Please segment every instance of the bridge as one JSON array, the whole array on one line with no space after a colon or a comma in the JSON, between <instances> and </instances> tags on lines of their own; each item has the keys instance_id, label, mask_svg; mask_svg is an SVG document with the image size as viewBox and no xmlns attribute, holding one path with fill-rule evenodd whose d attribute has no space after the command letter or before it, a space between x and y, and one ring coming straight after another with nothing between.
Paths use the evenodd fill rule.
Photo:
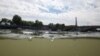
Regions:
<instances>
[{"instance_id":1,"label":"bridge","mask_svg":"<svg viewBox=\"0 0 100 56\"><path fill-rule=\"evenodd\" d=\"M82 32L93 31L100 31L100 26L80 26L79 25L78 30Z\"/></svg>"},{"instance_id":2,"label":"bridge","mask_svg":"<svg viewBox=\"0 0 100 56\"><path fill-rule=\"evenodd\" d=\"M76 26L78 27L74 26L66 26L66 31L77 31L84 32L93 31L100 32L100 26Z\"/></svg>"}]
</instances>

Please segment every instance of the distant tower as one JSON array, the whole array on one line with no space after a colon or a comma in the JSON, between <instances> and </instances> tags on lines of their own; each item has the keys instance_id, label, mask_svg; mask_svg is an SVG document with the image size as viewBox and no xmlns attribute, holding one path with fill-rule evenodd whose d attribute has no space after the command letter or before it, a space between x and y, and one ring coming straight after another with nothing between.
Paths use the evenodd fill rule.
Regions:
<instances>
[{"instance_id":1,"label":"distant tower","mask_svg":"<svg viewBox=\"0 0 100 56\"><path fill-rule=\"evenodd\" d=\"M77 17L75 17L75 27L76 35L78 35L78 28L77 21Z\"/></svg>"},{"instance_id":2,"label":"distant tower","mask_svg":"<svg viewBox=\"0 0 100 56\"><path fill-rule=\"evenodd\" d=\"M75 27L76 35L78 35L78 31L77 33L78 29L77 21L77 17L75 17Z\"/></svg>"},{"instance_id":3,"label":"distant tower","mask_svg":"<svg viewBox=\"0 0 100 56\"><path fill-rule=\"evenodd\" d=\"M75 17L75 26L77 29L78 24L77 26L77 17Z\"/></svg>"}]
</instances>

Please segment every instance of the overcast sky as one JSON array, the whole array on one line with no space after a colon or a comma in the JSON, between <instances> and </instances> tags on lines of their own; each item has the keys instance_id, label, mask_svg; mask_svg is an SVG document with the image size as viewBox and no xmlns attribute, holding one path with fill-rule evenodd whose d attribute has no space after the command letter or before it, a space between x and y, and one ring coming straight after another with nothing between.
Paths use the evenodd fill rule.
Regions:
<instances>
[{"instance_id":1,"label":"overcast sky","mask_svg":"<svg viewBox=\"0 0 100 56\"><path fill-rule=\"evenodd\" d=\"M78 19L78 25L100 25L100 0L0 0L0 19L3 18L13 19L11 18L16 14L22 17L23 20L35 21L37 19L43 21L44 24L53 23L63 23L67 25L73 25L75 20L75 17L79 18Z\"/></svg>"}]
</instances>

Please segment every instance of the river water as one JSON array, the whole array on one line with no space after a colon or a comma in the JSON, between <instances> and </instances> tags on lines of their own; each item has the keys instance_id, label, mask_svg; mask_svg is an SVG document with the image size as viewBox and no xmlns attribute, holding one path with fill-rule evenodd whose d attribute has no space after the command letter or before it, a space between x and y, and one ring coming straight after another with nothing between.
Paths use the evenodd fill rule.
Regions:
<instances>
[{"instance_id":1,"label":"river water","mask_svg":"<svg viewBox=\"0 0 100 56\"><path fill-rule=\"evenodd\" d=\"M35 37L36 39L36 37L39 38L47 38L51 39L60 38L74 38L78 37L79 38L84 37L88 37L99 38L100 36L100 32L70 32L64 31L65 32L60 32L54 31L56 32L52 31L48 32L50 31L39 31L42 32L41 34L37 35L33 34L36 32L33 30L19 30L21 31L17 30L11 30L7 29L9 30L2 30L4 29L0 30L0 37L7 38L20 39L31 39ZM51 33L50 34L50 32L51 32Z\"/></svg>"},{"instance_id":2,"label":"river water","mask_svg":"<svg viewBox=\"0 0 100 56\"><path fill-rule=\"evenodd\" d=\"M33 35L32 33L36 32L32 30L23 30L20 32L16 32L15 34L14 30L12 33L11 30L0 30L0 38L2 37L3 38L19 39L24 39L22 40L9 40L5 39L5 40L0 39L0 52L0 56L100 56L100 40L96 39L75 39L77 40L70 39L59 39L58 38L70 38L73 37L71 38L77 37L81 38L82 37L90 37L97 38L97 37L99 38L100 36L100 32L64 32L64 34L58 34L60 33L54 34L49 34L48 31L43 31L44 33L40 35ZM31 41L27 41L28 38L29 40L32 39ZM54 39L56 40L54 41ZM25 33L22 33L23 32ZM43 37L45 38L42 38ZM57 39L56 39L55 38L57 38ZM51 40L48 40L49 39Z\"/></svg>"}]
</instances>

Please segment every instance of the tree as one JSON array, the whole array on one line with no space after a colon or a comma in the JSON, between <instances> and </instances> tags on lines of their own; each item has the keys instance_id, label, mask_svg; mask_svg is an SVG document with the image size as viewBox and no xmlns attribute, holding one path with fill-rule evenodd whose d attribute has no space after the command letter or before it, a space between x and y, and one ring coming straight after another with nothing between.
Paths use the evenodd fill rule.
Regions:
<instances>
[{"instance_id":1,"label":"tree","mask_svg":"<svg viewBox=\"0 0 100 56\"><path fill-rule=\"evenodd\" d=\"M63 32L65 29L65 24L61 24L60 27L60 28Z\"/></svg>"},{"instance_id":2,"label":"tree","mask_svg":"<svg viewBox=\"0 0 100 56\"><path fill-rule=\"evenodd\" d=\"M13 24L11 20L8 20L8 23Z\"/></svg>"},{"instance_id":3,"label":"tree","mask_svg":"<svg viewBox=\"0 0 100 56\"><path fill-rule=\"evenodd\" d=\"M55 31L57 30L55 24L51 23L48 25L50 30Z\"/></svg>"},{"instance_id":4,"label":"tree","mask_svg":"<svg viewBox=\"0 0 100 56\"><path fill-rule=\"evenodd\" d=\"M14 15L12 20L14 24L19 25L21 25L22 21L21 17L17 15Z\"/></svg>"},{"instance_id":5,"label":"tree","mask_svg":"<svg viewBox=\"0 0 100 56\"><path fill-rule=\"evenodd\" d=\"M6 18L2 18L1 22L0 23L2 23L4 25L10 25L11 24L11 20L10 20Z\"/></svg>"},{"instance_id":6,"label":"tree","mask_svg":"<svg viewBox=\"0 0 100 56\"><path fill-rule=\"evenodd\" d=\"M53 25L55 24L51 23L49 24L48 25L49 29L51 29L55 26Z\"/></svg>"},{"instance_id":7,"label":"tree","mask_svg":"<svg viewBox=\"0 0 100 56\"><path fill-rule=\"evenodd\" d=\"M35 28L37 29L41 29L43 27L43 23L41 21L37 20L36 20L34 24Z\"/></svg>"},{"instance_id":8,"label":"tree","mask_svg":"<svg viewBox=\"0 0 100 56\"><path fill-rule=\"evenodd\" d=\"M60 24L58 23L56 24L51 23L48 25L49 29L50 29L54 31L61 30L65 30L65 24Z\"/></svg>"},{"instance_id":9,"label":"tree","mask_svg":"<svg viewBox=\"0 0 100 56\"><path fill-rule=\"evenodd\" d=\"M30 21L25 21L23 19L22 23L22 26L34 26L34 22Z\"/></svg>"},{"instance_id":10,"label":"tree","mask_svg":"<svg viewBox=\"0 0 100 56\"><path fill-rule=\"evenodd\" d=\"M28 21L27 24L29 26L34 26L34 22L30 21Z\"/></svg>"},{"instance_id":11,"label":"tree","mask_svg":"<svg viewBox=\"0 0 100 56\"><path fill-rule=\"evenodd\" d=\"M3 18L2 18L1 22L7 22L8 20L9 19Z\"/></svg>"},{"instance_id":12,"label":"tree","mask_svg":"<svg viewBox=\"0 0 100 56\"><path fill-rule=\"evenodd\" d=\"M58 23L55 25L56 29L56 30L60 30L60 24Z\"/></svg>"}]
</instances>

